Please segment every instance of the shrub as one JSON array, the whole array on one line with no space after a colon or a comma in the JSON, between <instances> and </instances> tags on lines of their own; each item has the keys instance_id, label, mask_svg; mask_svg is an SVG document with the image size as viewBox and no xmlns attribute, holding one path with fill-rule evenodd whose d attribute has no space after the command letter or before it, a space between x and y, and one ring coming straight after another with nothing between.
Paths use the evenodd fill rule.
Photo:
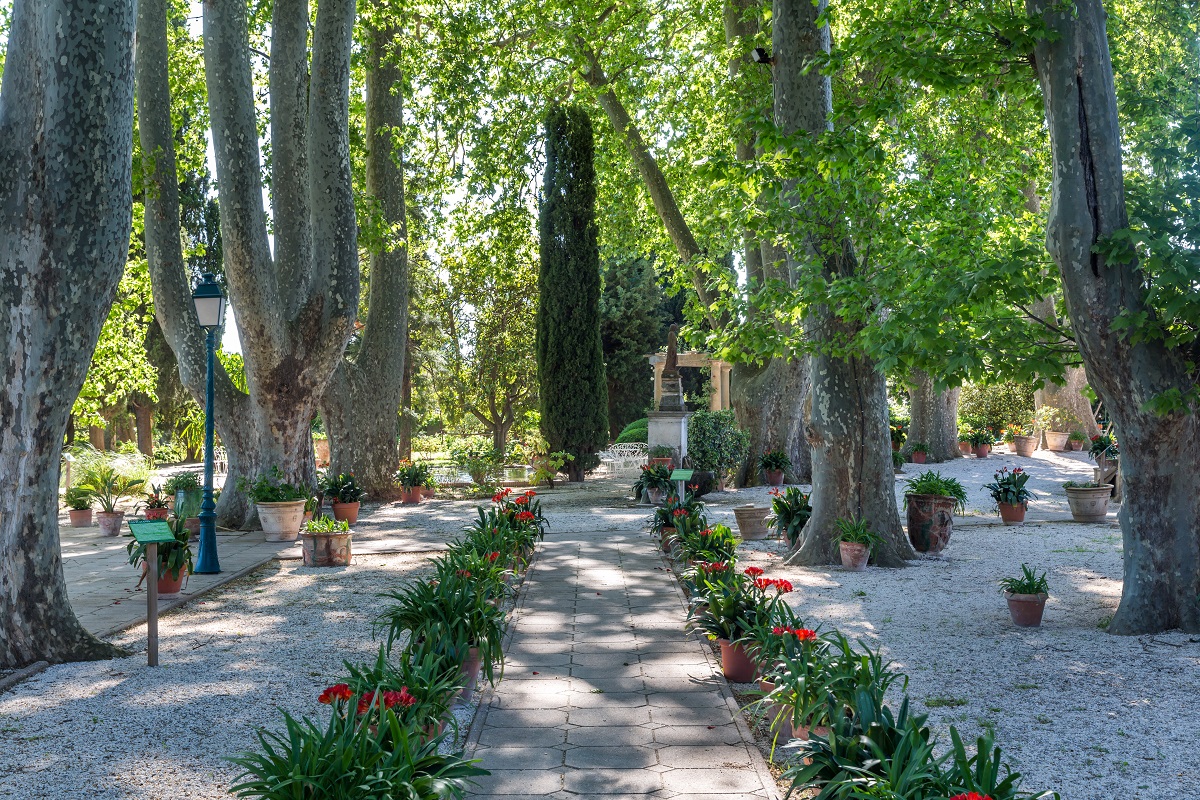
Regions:
<instances>
[{"instance_id":1,"label":"shrub","mask_svg":"<svg viewBox=\"0 0 1200 800\"><path fill-rule=\"evenodd\" d=\"M646 443L648 440L648 418L643 418L630 423L624 427L616 439L616 443Z\"/></svg>"},{"instance_id":2,"label":"shrub","mask_svg":"<svg viewBox=\"0 0 1200 800\"><path fill-rule=\"evenodd\" d=\"M959 400L959 418L970 427L985 427L998 436L1004 428L1011 425L1027 425L1034 412L1034 386L1027 384L1005 382L993 384L967 384L962 387Z\"/></svg>"},{"instance_id":3,"label":"shrub","mask_svg":"<svg viewBox=\"0 0 1200 800\"><path fill-rule=\"evenodd\" d=\"M749 448L750 435L738 428L733 410L699 411L692 414L688 421L688 455L696 469L713 472L732 469L740 465L745 458Z\"/></svg>"}]
</instances>

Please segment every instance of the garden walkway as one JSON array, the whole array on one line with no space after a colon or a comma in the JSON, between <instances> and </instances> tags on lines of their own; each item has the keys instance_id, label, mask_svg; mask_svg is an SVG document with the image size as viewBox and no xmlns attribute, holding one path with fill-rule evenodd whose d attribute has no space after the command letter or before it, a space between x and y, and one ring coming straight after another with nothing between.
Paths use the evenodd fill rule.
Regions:
<instances>
[{"instance_id":1,"label":"garden walkway","mask_svg":"<svg viewBox=\"0 0 1200 800\"><path fill-rule=\"evenodd\" d=\"M706 644L682 633L686 607L651 538L626 527L617 532L569 532L548 537L523 587L522 600L511 621L504 677L484 700L470 736L475 755L492 774L481 779L474 797L534 798L606 797L705 798L776 798L773 782Z\"/></svg>"}]
</instances>

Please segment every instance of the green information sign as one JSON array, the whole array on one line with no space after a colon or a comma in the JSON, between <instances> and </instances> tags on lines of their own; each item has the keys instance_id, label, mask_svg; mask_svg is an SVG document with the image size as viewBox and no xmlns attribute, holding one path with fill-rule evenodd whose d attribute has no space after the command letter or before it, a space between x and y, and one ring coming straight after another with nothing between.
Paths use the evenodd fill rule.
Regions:
<instances>
[{"instance_id":1,"label":"green information sign","mask_svg":"<svg viewBox=\"0 0 1200 800\"><path fill-rule=\"evenodd\" d=\"M135 520L127 522L136 541L141 544L155 544L174 543L176 539L166 521L150 521Z\"/></svg>"},{"instance_id":2,"label":"green information sign","mask_svg":"<svg viewBox=\"0 0 1200 800\"><path fill-rule=\"evenodd\" d=\"M677 469L672 471L670 476L670 480L675 481L685 481L690 480L693 476L695 470L689 470Z\"/></svg>"}]
</instances>

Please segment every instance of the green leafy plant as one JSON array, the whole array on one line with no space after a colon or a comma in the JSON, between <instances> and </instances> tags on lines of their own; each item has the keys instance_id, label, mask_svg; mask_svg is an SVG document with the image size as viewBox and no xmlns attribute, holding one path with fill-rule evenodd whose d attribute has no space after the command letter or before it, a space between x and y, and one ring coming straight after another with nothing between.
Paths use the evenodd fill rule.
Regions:
<instances>
[{"instance_id":1,"label":"green leafy plant","mask_svg":"<svg viewBox=\"0 0 1200 800\"><path fill-rule=\"evenodd\" d=\"M686 560L702 560L710 562L732 561L735 557L739 539L728 526L718 525L708 528L701 519L694 522L677 524L677 528L682 557Z\"/></svg>"},{"instance_id":2,"label":"green leafy plant","mask_svg":"<svg viewBox=\"0 0 1200 800\"><path fill-rule=\"evenodd\" d=\"M726 471L740 466L748 453L750 440L749 434L739 428L732 410L694 412L688 419L688 455L695 469L716 472Z\"/></svg>"},{"instance_id":3,"label":"green leafy plant","mask_svg":"<svg viewBox=\"0 0 1200 800\"><path fill-rule=\"evenodd\" d=\"M640 476L633 486L636 501L640 501L647 496L650 490L661 490L665 495L670 496L676 493L676 483L670 479L671 470L665 465L648 465L642 465Z\"/></svg>"},{"instance_id":4,"label":"green leafy plant","mask_svg":"<svg viewBox=\"0 0 1200 800\"><path fill-rule=\"evenodd\" d=\"M1079 482L1075 481L1067 481L1061 485L1064 489L1073 488L1088 489L1107 488L1107 485L1092 481Z\"/></svg>"},{"instance_id":5,"label":"green leafy plant","mask_svg":"<svg viewBox=\"0 0 1200 800\"><path fill-rule=\"evenodd\" d=\"M906 464L906 459L902 452L897 451L893 451L892 454L893 467L895 470L899 470Z\"/></svg>"},{"instance_id":6,"label":"green leafy plant","mask_svg":"<svg viewBox=\"0 0 1200 800\"><path fill-rule=\"evenodd\" d=\"M883 543L882 537L870 528L864 519L852 520L840 518L835 521L836 541L857 544L861 544L867 546L869 552L873 552L878 545Z\"/></svg>"},{"instance_id":7,"label":"green leafy plant","mask_svg":"<svg viewBox=\"0 0 1200 800\"><path fill-rule=\"evenodd\" d=\"M175 518L166 522L174 538L174 542L157 544L158 559L157 574L161 577L169 575L172 580L178 580L181 571L186 570L186 574L190 576L193 572L193 555L190 545L190 533L186 528L182 520ZM138 542L132 533L126 533L129 541L126 546L130 565L137 567L146 561L147 545Z\"/></svg>"},{"instance_id":8,"label":"green leafy plant","mask_svg":"<svg viewBox=\"0 0 1200 800\"><path fill-rule=\"evenodd\" d=\"M1068 436L1068 440L1074 442L1082 442L1087 441L1087 438L1081 430L1075 429L1077 430L1072 430Z\"/></svg>"},{"instance_id":9,"label":"green leafy plant","mask_svg":"<svg viewBox=\"0 0 1200 800\"><path fill-rule=\"evenodd\" d=\"M171 476L164 485L163 490L169 495L173 495L180 491L187 492L201 491L202 487L199 474L193 471L184 471Z\"/></svg>"},{"instance_id":10,"label":"green leafy plant","mask_svg":"<svg viewBox=\"0 0 1200 800\"><path fill-rule=\"evenodd\" d=\"M643 418L634 421L625 426L616 438L615 443L619 444L624 443L646 443L648 438L648 418Z\"/></svg>"},{"instance_id":11,"label":"green leafy plant","mask_svg":"<svg viewBox=\"0 0 1200 800\"><path fill-rule=\"evenodd\" d=\"M168 499L161 488L156 485L152 485L151 491L146 494L145 508L150 509L159 509L168 507Z\"/></svg>"},{"instance_id":12,"label":"green leafy plant","mask_svg":"<svg viewBox=\"0 0 1200 800\"><path fill-rule=\"evenodd\" d=\"M774 450L765 453L760 456L758 461L758 465L762 470L772 472L779 472L789 470L792 465L789 457L784 451Z\"/></svg>"},{"instance_id":13,"label":"green leafy plant","mask_svg":"<svg viewBox=\"0 0 1200 800\"><path fill-rule=\"evenodd\" d=\"M391 708L405 726L429 732L438 729L447 720L454 721L449 711L463 686L463 674L457 663L437 653L417 647L403 652L398 659L389 658L382 645L374 662L362 667L343 662L348 674L342 683L360 700L364 694L382 695L388 692L404 692L411 700L393 704ZM327 698L334 693L327 689L325 694Z\"/></svg>"},{"instance_id":14,"label":"green leafy plant","mask_svg":"<svg viewBox=\"0 0 1200 800\"><path fill-rule=\"evenodd\" d=\"M345 520L338 520L331 516L321 515L315 517L304 524L303 530L308 533L343 533L349 531L349 522Z\"/></svg>"},{"instance_id":15,"label":"green leafy plant","mask_svg":"<svg viewBox=\"0 0 1200 800\"><path fill-rule=\"evenodd\" d=\"M990 446L995 443L995 436L990 430L979 428L969 432L966 440L974 447L980 447L985 445Z\"/></svg>"},{"instance_id":16,"label":"green leafy plant","mask_svg":"<svg viewBox=\"0 0 1200 800\"><path fill-rule=\"evenodd\" d=\"M923 453L928 453L929 446L924 442L916 442L911 445L911 452L916 453L918 452Z\"/></svg>"},{"instance_id":17,"label":"green leafy plant","mask_svg":"<svg viewBox=\"0 0 1200 800\"><path fill-rule=\"evenodd\" d=\"M994 473L994 481L982 487L989 491L993 499L997 504L1024 505L1030 499L1035 499L1036 495L1025 487L1030 477L1020 466L1010 470L1006 467Z\"/></svg>"},{"instance_id":18,"label":"green leafy plant","mask_svg":"<svg viewBox=\"0 0 1200 800\"><path fill-rule=\"evenodd\" d=\"M562 468L569 462L574 461L574 455L562 450L549 453L536 455L533 460L534 471L531 477L531 482L535 485L548 484L552 486Z\"/></svg>"},{"instance_id":19,"label":"green leafy plant","mask_svg":"<svg viewBox=\"0 0 1200 800\"><path fill-rule=\"evenodd\" d=\"M1026 564L1022 564L1022 575L1015 577L1007 577L998 582L1005 593L1012 594L1026 594L1033 595L1044 594L1048 595L1049 590L1046 572L1038 575L1035 570Z\"/></svg>"},{"instance_id":20,"label":"green leafy plant","mask_svg":"<svg viewBox=\"0 0 1200 800\"><path fill-rule=\"evenodd\" d=\"M112 513L116 511L116 505L120 499L134 495L145 483L142 479L124 477L116 472L111 466L101 465L87 471L79 485L83 489L87 490L98 504L103 512Z\"/></svg>"},{"instance_id":21,"label":"green leafy plant","mask_svg":"<svg viewBox=\"0 0 1200 800\"><path fill-rule=\"evenodd\" d=\"M1034 416L1034 421L1037 428L1044 431L1067 432L1075 429L1081 424L1079 419L1072 411L1054 406L1045 405L1038 409Z\"/></svg>"},{"instance_id":22,"label":"green leafy plant","mask_svg":"<svg viewBox=\"0 0 1200 800\"><path fill-rule=\"evenodd\" d=\"M268 472L259 474L252 479L240 478L238 482L238 490L244 492L253 503L286 502L301 500L307 501L311 495L309 491L301 487L294 486L284 481L284 475L278 466L273 466Z\"/></svg>"},{"instance_id":23,"label":"green leafy plant","mask_svg":"<svg viewBox=\"0 0 1200 800\"><path fill-rule=\"evenodd\" d=\"M503 453L497 453L494 447L483 448L465 446L452 448L451 453L452 464L466 472L477 486L487 486L489 482L497 473L503 461Z\"/></svg>"},{"instance_id":24,"label":"green leafy plant","mask_svg":"<svg viewBox=\"0 0 1200 800\"><path fill-rule=\"evenodd\" d=\"M401 487L408 490L424 487L425 483L433 475L428 465L422 462L413 462L403 461L395 475L395 483Z\"/></svg>"},{"instance_id":25,"label":"green leafy plant","mask_svg":"<svg viewBox=\"0 0 1200 800\"><path fill-rule=\"evenodd\" d=\"M903 507L907 508L909 495L933 495L951 498L955 501L954 511L961 514L965 511L967 496L965 489L957 479L947 476L943 476L940 472L931 470L922 473L905 482L906 489Z\"/></svg>"},{"instance_id":26,"label":"green leafy plant","mask_svg":"<svg viewBox=\"0 0 1200 800\"><path fill-rule=\"evenodd\" d=\"M798 540L803 529L812 514L812 507L810 503L810 496L796 487L788 487L784 490L774 489L770 492L772 508L771 514L765 520L776 532L787 540L790 546L794 546Z\"/></svg>"},{"instance_id":27,"label":"green leafy plant","mask_svg":"<svg viewBox=\"0 0 1200 800\"><path fill-rule=\"evenodd\" d=\"M75 486L67 489L64 496L64 501L68 508L74 510L87 510L92 507L93 499L92 492L87 488L80 486Z\"/></svg>"},{"instance_id":28,"label":"green leafy plant","mask_svg":"<svg viewBox=\"0 0 1200 800\"><path fill-rule=\"evenodd\" d=\"M1092 437L1089 449L1089 453L1095 460L1099 461L1102 459L1115 460L1119 455L1119 448L1115 436L1105 434L1102 434Z\"/></svg>"},{"instance_id":29,"label":"green leafy plant","mask_svg":"<svg viewBox=\"0 0 1200 800\"><path fill-rule=\"evenodd\" d=\"M366 494L357 483L352 473L335 474L331 472L324 477L320 487L325 497L329 498L332 503L351 503L360 502Z\"/></svg>"},{"instance_id":30,"label":"green leafy plant","mask_svg":"<svg viewBox=\"0 0 1200 800\"><path fill-rule=\"evenodd\" d=\"M649 448L648 453L649 457L654 458L673 458L675 453L674 449L665 445L656 445Z\"/></svg>"},{"instance_id":31,"label":"green leafy plant","mask_svg":"<svg viewBox=\"0 0 1200 800\"><path fill-rule=\"evenodd\" d=\"M772 603L777 602L780 595L791 592L793 587L787 580L764 578L762 568L750 567L741 572L715 573L707 575L701 580L697 595L697 602L692 608L687 624L689 630L698 631L713 639L726 639L732 642L743 640L746 635L758 627L762 619L770 617Z\"/></svg>"}]
</instances>

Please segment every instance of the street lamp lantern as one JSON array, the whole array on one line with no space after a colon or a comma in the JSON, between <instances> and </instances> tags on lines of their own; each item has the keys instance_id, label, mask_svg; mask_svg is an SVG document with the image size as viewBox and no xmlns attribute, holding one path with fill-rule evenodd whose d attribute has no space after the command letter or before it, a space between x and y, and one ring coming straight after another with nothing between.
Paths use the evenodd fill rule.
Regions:
<instances>
[{"instance_id":1,"label":"street lamp lantern","mask_svg":"<svg viewBox=\"0 0 1200 800\"><path fill-rule=\"evenodd\" d=\"M213 274L206 272L193 293L193 298L199 325L207 330L217 330L223 325L226 306L226 299Z\"/></svg>"},{"instance_id":2,"label":"street lamp lantern","mask_svg":"<svg viewBox=\"0 0 1200 800\"><path fill-rule=\"evenodd\" d=\"M199 550L195 572L203 574L213 574L221 572L218 559L215 526L215 503L213 497L214 427L214 374L216 337L224 321L226 299L214 275L206 272L192 294L199 325L206 331L207 366L205 416L205 445L204 498L199 516L200 526Z\"/></svg>"}]
</instances>

